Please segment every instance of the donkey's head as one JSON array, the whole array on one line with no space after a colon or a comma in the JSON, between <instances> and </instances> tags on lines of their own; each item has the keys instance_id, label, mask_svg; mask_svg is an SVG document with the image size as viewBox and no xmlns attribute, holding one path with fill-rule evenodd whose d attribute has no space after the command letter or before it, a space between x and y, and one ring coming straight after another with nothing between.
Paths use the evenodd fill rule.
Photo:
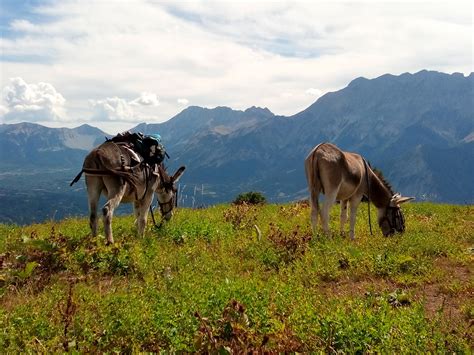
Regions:
<instances>
[{"instance_id":1,"label":"donkey's head","mask_svg":"<svg viewBox=\"0 0 474 355\"><path fill-rule=\"evenodd\" d=\"M395 193L392 197L387 207L381 211L384 211L379 214L378 222L384 236L388 236L392 235L396 233L403 233L405 230L405 220L400 205L405 202L407 202L414 199L414 197L402 197L399 193Z\"/></svg>"},{"instance_id":2,"label":"donkey's head","mask_svg":"<svg viewBox=\"0 0 474 355\"><path fill-rule=\"evenodd\" d=\"M160 182L158 186L155 191L160 209L161 214L165 221L169 221L171 217L173 212L173 208L177 205L177 189L176 184L182 175L185 169L185 166L180 167L172 176L168 175L167 171L160 165L158 165L158 170L160 178Z\"/></svg>"}]
</instances>

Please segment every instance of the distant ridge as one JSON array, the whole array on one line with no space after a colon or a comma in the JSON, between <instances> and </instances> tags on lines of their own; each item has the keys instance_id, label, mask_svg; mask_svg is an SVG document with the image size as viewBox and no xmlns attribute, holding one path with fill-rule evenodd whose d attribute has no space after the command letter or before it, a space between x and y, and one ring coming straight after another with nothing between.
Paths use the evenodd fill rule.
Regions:
<instances>
[{"instance_id":1,"label":"distant ridge","mask_svg":"<svg viewBox=\"0 0 474 355\"><path fill-rule=\"evenodd\" d=\"M0 166L8 165L17 166L18 168L32 166L41 166L45 167L54 166L59 166L63 167L68 164L76 164L82 162L84 151L88 151L105 139L106 133L97 128L87 125L82 125L76 128L50 128L37 124L24 122L16 124L4 124L0 125L0 149L2 153L0 161Z\"/></svg>"},{"instance_id":2,"label":"distant ridge","mask_svg":"<svg viewBox=\"0 0 474 355\"><path fill-rule=\"evenodd\" d=\"M343 89L325 94L306 109L289 117L275 115L266 108L251 107L242 111L226 107L206 108L190 106L166 122L158 124L141 124L130 129L147 133L160 133L171 158L166 164L173 166L184 164L189 168L181 181L187 187L182 195L182 201L185 205L217 203L230 200L242 191L258 190L264 193L270 201L280 202L304 198L307 192L303 169L303 160L313 146L323 141L330 141L347 150L361 153L375 166L381 169L396 190L421 200L457 203L474 203L474 106L474 75L448 74L424 70L413 74L407 73L397 75L386 74L374 79L356 78ZM83 125L74 129L52 129L33 124L24 123L15 125L0 125L1 171L43 168L62 168L71 172L78 170L87 151L102 142L107 134L89 125ZM0 187L21 193L22 187L4 177L0 179ZM86 204L82 200L71 204L70 213L86 213ZM28 189L35 185L35 178L32 174L25 185ZM84 196L84 191L78 191L76 196Z\"/></svg>"}]
</instances>

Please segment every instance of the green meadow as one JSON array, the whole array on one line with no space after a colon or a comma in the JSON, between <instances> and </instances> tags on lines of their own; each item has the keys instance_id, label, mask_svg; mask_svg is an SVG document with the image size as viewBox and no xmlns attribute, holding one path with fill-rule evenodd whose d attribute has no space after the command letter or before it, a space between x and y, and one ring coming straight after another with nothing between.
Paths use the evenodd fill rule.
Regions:
<instances>
[{"instance_id":1,"label":"green meadow","mask_svg":"<svg viewBox=\"0 0 474 355\"><path fill-rule=\"evenodd\" d=\"M115 244L107 247L103 235L93 239L86 219L73 219L26 226L0 225L0 353L37 352L133 352L151 351L231 353L238 352L415 353L469 353L473 350L474 316L473 278L474 244L474 207L423 203L414 203L403 206L407 225L406 233L385 238L376 226L371 237L367 221L367 204L359 207L355 241L339 235L338 205L332 211L331 228L335 235L312 235L308 207L304 202L280 205L220 205L203 209L179 209L171 221L158 230L149 227L143 239L134 235L133 217L115 217L113 221Z\"/></svg>"}]
</instances>

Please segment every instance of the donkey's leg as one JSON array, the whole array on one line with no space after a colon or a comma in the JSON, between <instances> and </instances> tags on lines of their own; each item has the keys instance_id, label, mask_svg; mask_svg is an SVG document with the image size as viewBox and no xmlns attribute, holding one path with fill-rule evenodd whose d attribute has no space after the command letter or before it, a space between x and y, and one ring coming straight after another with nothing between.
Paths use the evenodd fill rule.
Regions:
<instances>
[{"instance_id":1,"label":"donkey's leg","mask_svg":"<svg viewBox=\"0 0 474 355\"><path fill-rule=\"evenodd\" d=\"M355 196L350 199L350 230L349 234L351 239L355 239L355 229L356 217L357 209L361 201L361 196Z\"/></svg>"},{"instance_id":2,"label":"donkey's leg","mask_svg":"<svg viewBox=\"0 0 474 355\"><path fill-rule=\"evenodd\" d=\"M323 206L321 215L322 219L323 231L324 229L325 234L329 235L330 234L329 225L329 221L330 211L333 204L335 203L338 189L335 189L329 193L325 194L325 200Z\"/></svg>"},{"instance_id":3,"label":"donkey's leg","mask_svg":"<svg viewBox=\"0 0 474 355\"><path fill-rule=\"evenodd\" d=\"M321 212L319 206L319 193L313 193L313 191L311 191L310 201L311 211L311 221L313 232L313 233L317 233L318 216Z\"/></svg>"},{"instance_id":4,"label":"donkey's leg","mask_svg":"<svg viewBox=\"0 0 474 355\"><path fill-rule=\"evenodd\" d=\"M339 204L341 205L340 216L340 232L342 236L345 236L345 224L347 220L347 210L348 200L344 200Z\"/></svg>"},{"instance_id":5,"label":"donkey's leg","mask_svg":"<svg viewBox=\"0 0 474 355\"><path fill-rule=\"evenodd\" d=\"M137 229L138 236L143 236L147 221L148 210L151 204L151 202L153 195L151 194L150 196L146 196L140 201L135 201L134 203L134 207L136 219Z\"/></svg>"},{"instance_id":6,"label":"donkey's leg","mask_svg":"<svg viewBox=\"0 0 474 355\"><path fill-rule=\"evenodd\" d=\"M85 178L88 196L89 214L89 222L93 238L97 236L98 223L97 222L97 209L98 203L103 186L103 182L102 182L101 178L97 177L87 176L87 174Z\"/></svg>"},{"instance_id":7,"label":"donkey's leg","mask_svg":"<svg viewBox=\"0 0 474 355\"><path fill-rule=\"evenodd\" d=\"M134 224L137 228L138 226L138 221L140 217L139 205L139 201L134 201L133 203L133 207L135 219Z\"/></svg>"},{"instance_id":8,"label":"donkey's leg","mask_svg":"<svg viewBox=\"0 0 474 355\"><path fill-rule=\"evenodd\" d=\"M111 244L114 243L113 235L112 230L112 223L113 213L115 209L120 203L126 191L127 184L122 183L121 179L114 177L105 177L104 179L108 192L108 200L104 206L102 210L104 219L104 225L105 233L107 240L107 244Z\"/></svg>"},{"instance_id":9,"label":"donkey's leg","mask_svg":"<svg viewBox=\"0 0 474 355\"><path fill-rule=\"evenodd\" d=\"M311 221L313 233L317 232L318 215L320 214L319 201L319 196L321 189L321 182L318 175L317 168L316 157L312 153L305 161L305 172L309 190L310 194L309 200L311 208Z\"/></svg>"}]
</instances>

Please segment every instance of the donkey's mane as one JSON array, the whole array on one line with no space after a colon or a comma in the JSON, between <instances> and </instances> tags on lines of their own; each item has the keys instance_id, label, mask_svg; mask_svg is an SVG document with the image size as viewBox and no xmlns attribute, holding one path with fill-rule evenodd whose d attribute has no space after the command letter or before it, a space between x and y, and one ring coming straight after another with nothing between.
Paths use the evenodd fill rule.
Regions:
<instances>
[{"instance_id":1,"label":"donkey's mane","mask_svg":"<svg viewBox=\"0 0 474 355\"><path fill-rule=\"evenodd\" d=\"M385 178L383 174L379 169L375 168L373 168L373 171L378 178L379 178L382 183L390 192L392 196L395 194L391 185Z\"/></svg>"}]
</instances>

